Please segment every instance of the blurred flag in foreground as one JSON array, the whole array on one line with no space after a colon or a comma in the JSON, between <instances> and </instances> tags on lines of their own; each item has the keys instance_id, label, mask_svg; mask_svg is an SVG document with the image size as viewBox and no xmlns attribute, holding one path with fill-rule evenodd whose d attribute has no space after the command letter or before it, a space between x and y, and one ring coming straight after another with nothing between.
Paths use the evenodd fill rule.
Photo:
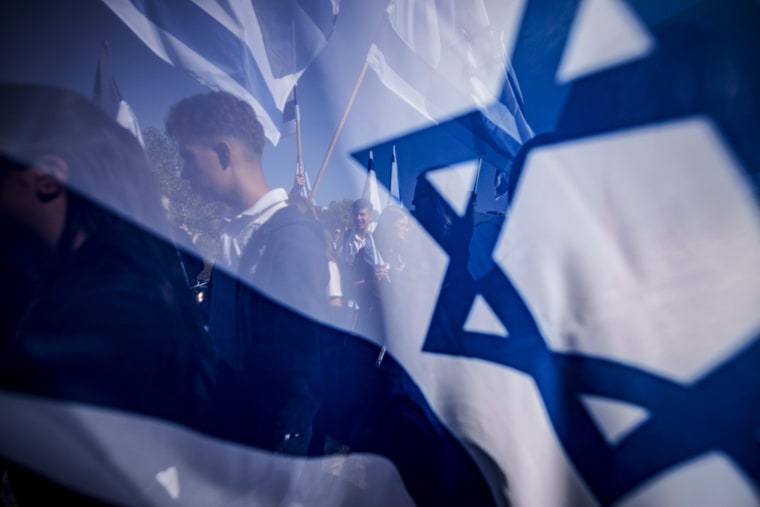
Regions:
<instances>
[{"instance_id":1,"label":"blurred flag in foreground","mask_svg":"<svg viewBox=\"0 0 760 507\"><path fill-rule=\"evenodd\" d=\"M530 83L542 90L570 85L555 132L527 141L498 190L508 195L509 209L502 222L468 220L465 212L472 171L448 135L455 131L445 124L430 129L445 132L439 143L419 142L415 149L435 162L415 165L413 178L425 170L415 193L415 215L445 256L438 266L435 247L416 248L441 275L425 280L438 294L427 315L426 300L409 288L385 299L384 333L377 336L406 368L455 434L483 453L474 453L491 483L516 505L760 505L760 458L758 442L760 388L754 371L760 364L760 230L757 181L760 151L751 137L760 124L759 79L753 62L760 57L754 26L760 15L756 2L687 2L662 12L637 2L582 0L567 26L533 42L537 32L524 29L517 47L558 46L547 81ZM486 252L491 265L476 269L461 260L469 243L469 261L473 251ZM537 1L527 6L525 17L537 26L547 22ZM418 132L382 142L381 146L406 145ZM470 162L478 160L477 143L471 143ZM415 300L415 317L408 313Z\"/></svg>"},{"instance_id":2,"label":"blurred flag in foreground","mask_svg":"<svg viewBox=\"0 0 760 507\"><path fill-rule=\"evenodd\" d=\"M133 30L138 37L166 62L186 70L203 84L213 89L227 91L244 99L252 105L264 127L267 138L276 145L279 139L283 110L291 90L302 73L324 46L332 32L338 11L338 0L291 0L274 2L259 0L229 2L190 0L169 3L138 0L103 0Z\"/></svg>"},{"instance_id":3,"label":"blurred flag in foreground","mask_svg":"<svg viewBox=\"0 0 760 507\"><path fill-rule=\"evenodd\" d=\"M141 129L132 109L126 101L122 99L120 92L111 71L110 62L110 56L107 44L105 42L102 47L100 56L98 61L93 89L93 100L104 110L110 115L117 120L118 123L132 132L139 139L140 144L144 146Z\"/></svg>"},{"instance_id":4,"label":"blurred flag in foreground","mask_svg":"<svg viewBox=\"0 0 760 507\"><path fill-rule=\"evenodd\" d=\"M302 196L300 197L308 198L310 194L312 189L312 185L307 171L304 168L301 174L301 168L297 163L296 171L296 175L294 185L290 193L291 195L296 194Z\"/></svg>"}]
</instances>

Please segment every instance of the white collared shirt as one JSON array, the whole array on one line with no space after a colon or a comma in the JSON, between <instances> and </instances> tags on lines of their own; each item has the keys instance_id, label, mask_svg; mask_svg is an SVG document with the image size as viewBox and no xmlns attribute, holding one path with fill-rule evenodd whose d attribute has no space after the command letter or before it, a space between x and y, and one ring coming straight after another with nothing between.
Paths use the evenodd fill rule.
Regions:
<instances>
[{"instance_id":1,"label":"white collared shirt","mask_svg":"<svg viewBox=\"0 0 760 507\"><path fill-rule=\"evenodd\" d=\"M288 195L284 188L277 188L269 191L248 209L233 217L224 219L221 246L222 250L217 262L233 273L237 272L244 247L248 242L254 233L278 211L287 206Z\"/></svg>"}]
</instances>

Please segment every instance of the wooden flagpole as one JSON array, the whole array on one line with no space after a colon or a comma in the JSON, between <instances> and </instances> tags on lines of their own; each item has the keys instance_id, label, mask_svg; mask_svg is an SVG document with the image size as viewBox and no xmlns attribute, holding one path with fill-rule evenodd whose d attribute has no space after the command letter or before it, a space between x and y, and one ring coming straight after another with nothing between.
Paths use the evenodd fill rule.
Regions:
<instances>
[{"instance_id":1,"label":"wooden flagpole","mask_svg":"<svg viewBox=\"0 0 760 507\"><path fill-rule=\"evenodd\" d=\"M349 113L357 96L359 88L363 80L369 66L369 62L366 58L356 82L353 90L340 120L321 166L317 175L310 194L309 197L312 201L315 193L318 187L327 165L333 151L347 119Z\"/></svg>"}]
</instances>

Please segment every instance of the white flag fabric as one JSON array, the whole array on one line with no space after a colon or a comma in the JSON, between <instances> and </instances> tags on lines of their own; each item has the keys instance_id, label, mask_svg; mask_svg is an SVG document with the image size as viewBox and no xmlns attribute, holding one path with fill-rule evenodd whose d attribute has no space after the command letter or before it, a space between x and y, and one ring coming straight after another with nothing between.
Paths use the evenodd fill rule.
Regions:
<instances>
[{"instance_id":1,"label":"white flag fabric","mask_svg":"<svg viewBox=\"0 0 760 507\"><path fill-rule=\"evenodd\" d=\"M396 156L395 144L392 148L391 173L388 204L402 205L399 188L398 169L398 164Z\"/></svg>"},{"instance_id":2,"label":"white flag fabric","mask_svg":"<svg viewBox=\"0 0 760 507\"><path fill-rule=\"evenodd\" d=\"M138 120L133 110L129 104L122 99L119 104L119 107L116 119L118 123L129 130L134 133L141 145L145 146Z\"/></svg>"},{"instance_id":3,"label":"white flag fabric","mask_svg":"<svg viewBox=\"0 0 760 507\"><path fill-rule=\"evenodd\" d=\"M715 41L694 27L661 27L655 49L595 59L606 46L620 41L600 37L599 23L620 21L586 14L603 3L589 0L583 4L569 34L591 38L594 49L583 56L595 65L574 84L555 132L525 143L510 176L507 216L474 224L459 213L468 202L442 190L463 187L455 170L429 166L415 196L415 215L433 239L413 245L406 262L427 267L426 289L408 286L383 298L383 329L373 337L404 365L454 433L488 456L478 461L496 489L514 505L648 506L655 505L760 505L760 463L756 453L760 411L738 400L760 398L753 372L760 363L760 218L757 189L746 176L757 172L758 150L745 133L756 130L760 116L745 107L757 100L757 82L722 74L728 67L748 69L737 55L748 48L738 35L709 33L732 51L714 51ZM456 57L456 50L444 51L429 42L441 39L441 22L400 24L391 14L390 28L377 41L372 63L386 86L430 114L436 90L411 83L425 63ZM462 259L472 259L473 246L491 258L489 269L469 270ZM404 48L418 63L404 67L390 63ZM397 38L396 54L387 43L389 34ZM743 8L757 16L757 6ZM715 2L714 13L726 13ZM442 141L436 153L447 151ZM404 136L383 143L400 143Z\"/></svg>"},{"instance_id":4,"label":"white flag fabric","mask_svg":"<svg viewBox=\"0 0 760 507\"><path fill-rule=\"evenodd\" d=\"M393 0L387 9L388 19L369 51L368 62L384 84L422 114L437 122L474 109L480 109L486 117L517 141L524 142L532 135L520 110L512 104L504 105L498 100L504 86L512 87L507 78L509 66L508 62L516 27L521 15L523 2L486 0L464 3L445 0Z\"/></svg>"},{"instance_id":5,"label":"white flag fabric","mask_svg":"<svg viewBox=\"0 0 760 507\"><path fill-rule=\"evenodd\" d=\"M14 417L0 420L0 431L4 438L3 456L33 470L49 474L56 482L74 486L81 492L105 502L126 505L170 506L179 504L191 506L225 505L243 503L250 505L336 505L413 506L414 502L403 487L396 469L386 459L370 455L335 456L313 459L276 455L247 446L208 437L178 425L138 415L75 403L30 397L0 390L0 408L7 414L13 413ZM76 457L65 466L50 466L66 454Z\"/></svg>"}]
</instances>

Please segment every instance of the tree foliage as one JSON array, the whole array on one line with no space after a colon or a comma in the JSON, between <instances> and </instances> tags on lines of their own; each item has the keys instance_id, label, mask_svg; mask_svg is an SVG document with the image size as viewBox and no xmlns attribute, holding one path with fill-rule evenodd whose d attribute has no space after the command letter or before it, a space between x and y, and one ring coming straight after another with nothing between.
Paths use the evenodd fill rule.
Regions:
<instances>
[{"instance_id":1,"label":"tree foliage","mask_svg":"<svg viewBox=\"0 0 760 507\"><path fill-rule=\"evenodd\" d=\"M321 213L321 219L327 223L339 224L342 229L346 229L352 227L352 212L351 214L352 199L344 199L331 201L327 208L323 209Z\"/></svg>"},{"instance_id":2,"label":"tree foliage","mask_svg":"<svg viewBox=\"0 0 760 507\"><path fill-rule=\"evenodd\" d=\"M226 206L218 202L208 203L193 191L189 183L181 177L182 161L175 143L157 129L151 127L143 130L143 135L147 157L155 173L161 192L168 203L169 218L177 234L177 239L186 247L193 246L201 256L208 259L213 257L217 251L221 220L228 210ZM192 241L195 237L194 246Z\"/></svg>"}]
</instances>

